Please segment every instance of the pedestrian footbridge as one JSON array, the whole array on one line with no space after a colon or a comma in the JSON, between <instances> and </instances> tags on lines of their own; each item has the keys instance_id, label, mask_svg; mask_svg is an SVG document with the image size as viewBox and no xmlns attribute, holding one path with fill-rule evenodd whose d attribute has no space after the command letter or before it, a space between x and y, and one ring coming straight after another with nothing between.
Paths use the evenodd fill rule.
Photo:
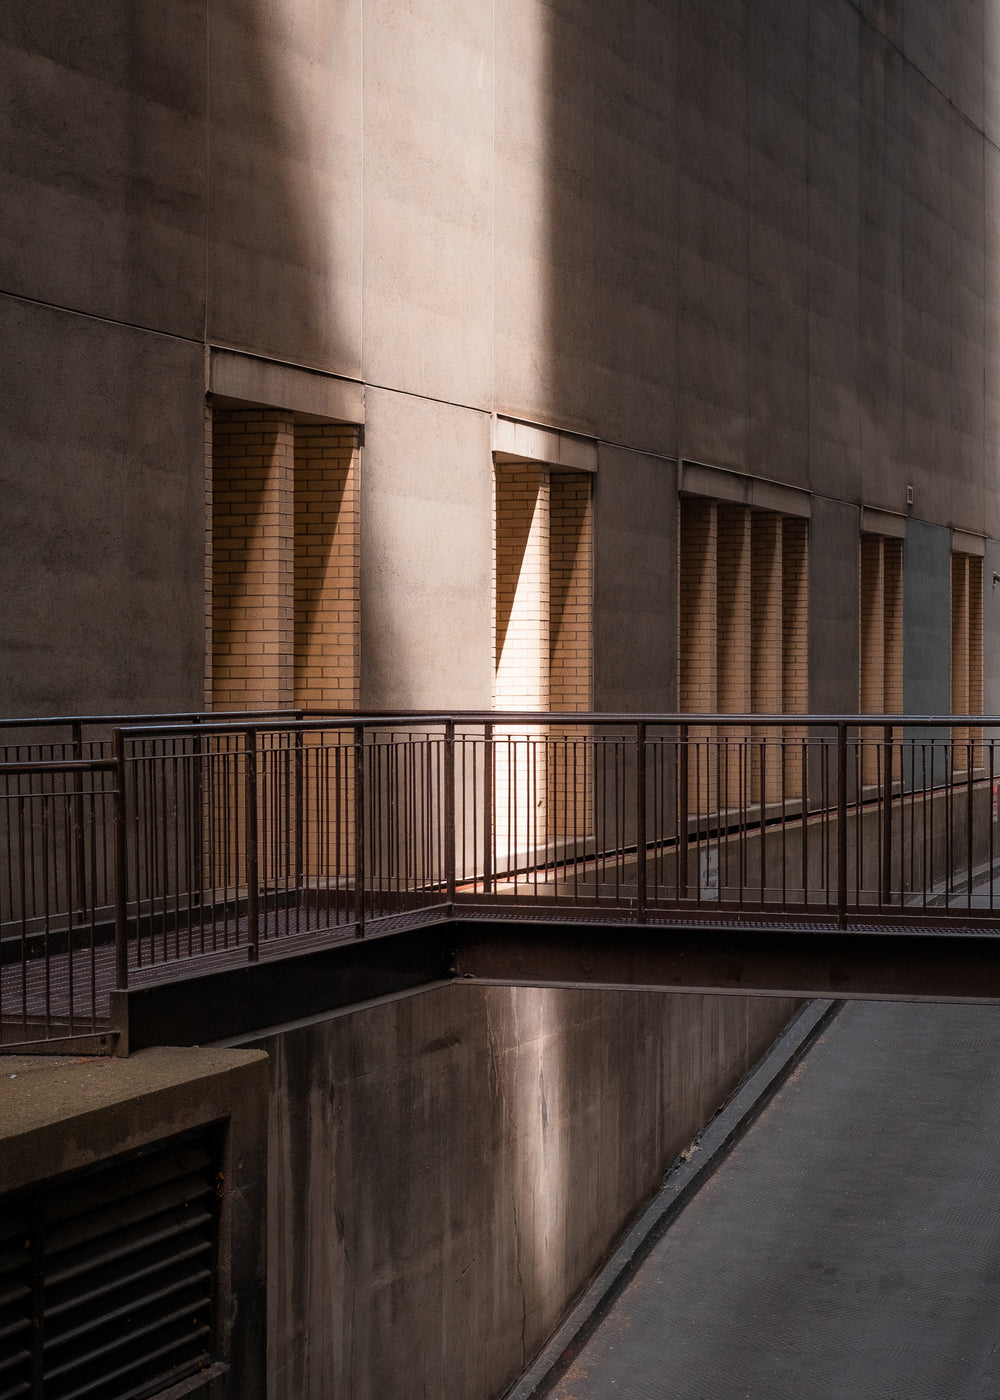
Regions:
<instances>
[{"instance_id":1,"label":"pedestrian footbridge","mask_svg":"<svg viewBox=\"0 0 1000 1400\"><path fill-rule=\"evenodd\" d=\"M958 1001L1000 1000L998 799L1000 718L977 716L405 713L282 713L8 720L0 730L0 1049L125 1051L157 1043L204 1043L409 988L454 979L543 986L682 989Z\"/></svg>"}]
</instances>

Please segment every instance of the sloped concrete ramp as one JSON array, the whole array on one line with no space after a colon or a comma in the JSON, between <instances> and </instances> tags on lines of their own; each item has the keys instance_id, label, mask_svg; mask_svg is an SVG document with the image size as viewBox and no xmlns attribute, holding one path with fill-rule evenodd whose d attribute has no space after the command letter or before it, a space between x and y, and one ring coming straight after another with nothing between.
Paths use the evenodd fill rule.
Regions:
<instances>
[{"instance_id":1,"label":"sloped concrete ramp","mask_svg":"<svg viewBox=\"0 0 1000 1400\"><path fill-rule=\"evenodd\" d=\"M1000 1395L1000 1012L984 1006L847 1002L746 1132L660 1238L557 1380L534 1393L560 1400L876 1400L996 1400Z\"/></svg>"}]
</instances>

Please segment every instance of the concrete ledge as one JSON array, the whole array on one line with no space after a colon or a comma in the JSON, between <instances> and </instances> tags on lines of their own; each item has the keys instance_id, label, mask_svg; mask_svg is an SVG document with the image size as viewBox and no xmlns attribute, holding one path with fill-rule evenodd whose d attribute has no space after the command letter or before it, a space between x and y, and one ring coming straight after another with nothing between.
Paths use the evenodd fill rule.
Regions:
<instances>
[{"instance_id":1,"label":"concrete ledge","mask_svg":"<svg viewBox=\"0 0 1000 1400\"><path fill-rule=\"evenodd\" d=\"M952 551L980 557L985 557L985 537L954 529L951 532L951 545Z\"/></svg>"},{"instance_id":2,"label":"concrete ledge","mask_svg":"<svg viewBox=\"0 0 1000 1400\"><path fill-rule=\"evenodd\" d=\"M213 348L210 353L209 380L208 388L213 404L223 407L243 408L264 407L290 411L303 421L363 424L365 420L364 387L355 382L232 351Z\"/></svg>"},{"instance_id":3,"label":"concrete ledge","mask_svg":"<svg viewBox=\"0 0 1000 1400\"><path fill-rule=\"evenodd\" d=\"M164 1396L209 1400L264 1400L265 1388L268 1056L258 1049L152 1049L125 1060L105 1058L56 1064L26 1057L7 1060L0 1070L0 1194L25 1191L82 1170L129 1159L132 1154L204 1130L221 1128L221 1204L219 1212L215 1311L217 1343L215 1365L165 1391Z\"/></svg>"},{"instance_id":4,"label":"concrete ledge","mask_svg":"<svg viewBox=\"0 0 1000 1400\"><path fill-rule=\"evenodd\" d=\"M597 473L597 444L596 440L499 416L493 421L493 453L497 462L534 462L568 470Z\"/></svg>"},{"instance_id":5,"label":"concrete ledge","mask_svg":"<svg viewBox=\"0 0 1000 1400\"><path fill-rule=\"evenodd\" d=\"M5 1060L0 1067L0 1194L18 1190L50 1177L84 1168L194 1127L228 1117L236 1105L246 1105L255 1094L267 1095L267 1055L256 1050L150 1048L126 1060L102 1057L71 1064L54 1065L28 1058Z\"/></svg>"},{"instance_id":6,"label":"concrete ledge","mask_svg":"<svg viewBox=\"0 0 1000 1400\"><path fill-rule=\"evenodd\" d=\"M679 475L678 493L746 505L755 509L772 511L801 518L810 518L812 511L810 492L779 483L753 477L727 469L690 461L681 461Z\"/></svg>"},{"instance_id":7,"label":"concrete ledge","mask_svg":"<svg viewBox=\"0 0 1000 1400\"><path fill-rule=\"evenodd\" d=\"M902 539L906 538L907 526L907 516L868 507L862 507L861 532Z\"/></svg>"}]
</instances>

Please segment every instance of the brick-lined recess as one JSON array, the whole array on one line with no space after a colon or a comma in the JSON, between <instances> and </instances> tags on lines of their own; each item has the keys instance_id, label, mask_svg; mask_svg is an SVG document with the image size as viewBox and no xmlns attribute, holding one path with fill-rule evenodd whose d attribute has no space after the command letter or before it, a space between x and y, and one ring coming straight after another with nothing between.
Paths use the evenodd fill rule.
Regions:
<instances>
[{"instance_id":1,"label":"brick-lined recess","mask_svg":"<svg viewBox=\"0 0 1000 1400\"><path fill-rule=\"evenodd\" d=\"M350 425L298 425L294 442L294 700L298 707L356 708L359 702L360 554L359 483L359 434Z\"/></svg>"},{"instance_id":2,"label":"brick-lined recess","mask_svg":"<svg viewBox=\"0 0 1000 1400\"><path fill-rule=\"evenodd\" d=\"M495 471L494 514L494 707L501 710L586 710L591 704L592 640L592 526L590 480L586 474L557 472L536 464L498 464ZM570 829L579 830L590 821L589 782L582 762L584 733L565 732L563 745L549 753L530 742L537 731L519 727L506 737L498 733L496 756L496 832L499 848L547 845Z\"/></svg>"},{"instance_id":3,"label":"brick-lined recess","mask_svg":"<svg viewBox=\"0 0 1000 1400\"><path fill-rule=\"evenodd\" d=\"M267 410L215 410L211 423L211 465L206 490L212 545L205 575L211 610L209 697L216 710L298 705L352 708L358 704L359 646L359 440L356 428L340 425L295 425L290 415Z\"/></svg>"},{"instance_id":4,"label":"brick-lined recess","mask_svg":"<svg viewBox=\"0 0 1000 1400\"><path fill-rule=\"evenodd\" d=\"M953 714L980 714L983 706L983 647L982 624L983 594L983 562L980 557L956 552L951 555L951 708ZM971 754L973 766L979 766L982 760L980 741L982 732L979 727L954 726L952 731L954 767L964 772L968 765L969 751L965 746L971 741L974 746Z\"/></svg>"},{"instance_id":5,"label":"brick-lined recess","mask_svg":"<svg viewBox=\"0 0 1000 1400\"><path fill-rule=\"evenodd\" d=\"M553 711L580 711L592 708L592 518L590 477L584 473L550 472L549 627L549 708ZM585 726L561 727L561 742L550 751L548 809L556 834L589 832L592 822L591 776L587 770L589 733Z\"/></svg>"},{"instance_id":6,"label":"brick-lined recess","mask_svg":"<svg viewBox=\"0 0 1000 1400\"><path fill-rule=\"evenodd\" d=\"M900 713L902 708L902 540L871 534L863 534L860 548L859 624L860 654L859 679L859 707L862 713ZM884 741L883 731L865 728L860 735L863 741L862 780L866 785L881 781L879 745Z\"/></svg>"},{"instance_id":7,"label":"brick-lined recess","mask_svg":"<svg viewBox=\"0 0 1000 1400\"><path fill-rule=\"evenodd\" d=\"M495 655L494 704L497 709L543 710L549 708L549 565L550 499L548 471L533 465L498 466L495 478Z\"/></svg>"},{"instance_id":8,"label":"brick-lined recess","mask_svg":"<svg viewBox=\"0 0 1000 1400\"><path fill-rule=\"evenodd\" d=\"M212 551L213 558L212 665L212 698L214 709L290 706L294 699L293 637L294 571L293 491L294 485L294 426L290 415L271 411L235 410L215 412L213 426Z\"/></svg>"},{"instance_id":9,"label":"brick-lined recess","mask_svg":"<svg viewBox=\"0 0 1000 1400\"><path fill-rule=\"evenodd\" d=\"M588 710L591 705L592 675L592 524L590 478L582 473L553 473L550 478L549 613L549 708L554 711Z\"/></svg>"},{"instance_id":10,"label":"brick-lined recess","mask_svg":"<svg viewBox=\"0 0 1000 1400\"><path fill-rule=\"evenodd\" d=\"M678 702L681 712L733 712L804 713L807 707L808 528L805 520L697 498L681 498L679 511L678 576ZM702 809L717 797L722 806L736 805L742 785L749 784L749 797L759 801L763 785L767 800L801 794L803 769L799 730L791 726L782 731L787 745L783 775L776 756L763 784L758 750L731 752L726 743L747 738L737 727L719 734L724 762L720 769L715 750L699 752L697 772L689 771L689 802ZM759 735L778 738L780 731L761 729ZM706 731L691 727L691 738L702 738Z\"/></svg>"},{"instance_id":11,"label":"brick-lined recess","mask_svg":"<svg viewBox=\"0 0 1000 1400\"><path fill-rule=\"evenodd\" d=\"M751 707L751 514L743 507L720 504L717 509L717 652L716 675L717 708L722 712L747 712ZM738 807L745 784L744 759L745 728L734 726L720 731L719 804L724 808Z\"/></svg>"}]
</instances>

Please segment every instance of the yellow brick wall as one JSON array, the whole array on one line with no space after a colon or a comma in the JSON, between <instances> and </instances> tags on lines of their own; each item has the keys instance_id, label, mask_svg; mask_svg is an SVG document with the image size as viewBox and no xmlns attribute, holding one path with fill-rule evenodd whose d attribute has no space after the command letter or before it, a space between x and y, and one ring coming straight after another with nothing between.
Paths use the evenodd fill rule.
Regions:
<instances>
[{"instance_id":1,"label":"yellow brick wall","mask_svg":"<svg viewBox=\"0 0 1000 1400\"><path fill-rule=\"evenodd\" d=\"M859 562L859 707L863 713L900 713L902 706L902 540L868 533L861 535ZM862 747L861 774L865 785L881 782L880 747L884 742L884 730L866 727L861 733Z\"/></svg>"},{"instance_id":2,"label":"yellow brick wall","mask_svg":"<svg viewBox=\"0 0 1000 1400\"><path fill-rule=\"evenodd\" d=\"M294 693L296 706L353 709L359 704L359 658L360 614L359 585L360 543L359 494L360 455L358 431L353 427L327 424L298 426L294 437Z\"/></svg>"},{"instance_id":3,"label":"yellow brick wall","mask_svg":"<svg viewBox=\"0 0 1000 1400\"><path fill-rule=\"evenodd\" d=\"M359 437L357 429L346 425L296 425L290 415L270 410L216 410L206 424L206 606L208 631L206 693L213 709L240 709L301 706L355 708L358 702L359 652Z\"/></svg>"},{"instance_id":4,"label":"yellow brick wall","mask_svg":"<svg viewBox=\"0 0 1000 1400\"><path fill-rule=\"evenodd\" d=\"M205 637L204 700L206 710L212 708L213 692L213 602L214 586L213 582L214 560L213 527L213 411L207 403L204 410L204 480L205 502L204 527L204 615Z\"/></svg>"},{"instance_id":5,"label":"yellow brick wall","mask_svg":"<svg viewBox=\"0 0 1000 1400\"><path fill-rule=\"evenodd\" d=\"M549 564L550 617L549 636L549 706L554 711L587 710L591 707L592 681L592 560L593 552L590 477L581 473L552 473L550 477L550 541Z\"/></svg>"},{"instance_id":6,"label":"yellow brick wall","mask_svg":"<svg viewBox=\"0 0 1000 1400\"><path fill-rule=\"evenodd\" d=\"M951 707L954 714L974 714L983 712L983 650L982 625L983 560L979 557L956 552L951 556ZM979 765L982 757L979 742L982 730L977 727L953 726L954 768L965 771L970 754L966 744L971 740L976 746L971 754L973 765Z\"/></svg>"},{"instance_id":7,"label":"yellow brick wall","mask_svg":"<svg viewBox=\"0 0 1000 1400\"><path fill-rule=\"evenodd\" d=\"M717 708L723 712L745 712L751 708L750 690L751 634L751 514L745 507L719 504L717 512Z\"/></svg>"},{"instance_id":8,"label":"yellow brick wall","mask_svg":"<svg viewBox=\"0 0 1000 1400\"><path fill-rule=\"evenodd\" d=\"M899 714L903 708L903 575L902 570L903 540L885 537L882 542L884 591L883 616L883 705L886 713Z\"/></svg>"},{"instance_id":9,"label":"yellow brick wall","mask_svg":"<svg viewBox=\"0 0 1000 1400\"><path fill-rule=\"evenodd\" d=\"M808 707L808 523L804 520L696 498L681 498L679 512L678 571L678 704L682 713L720 712L804 713ZM776 743L762 769L759 744L739 750L749 736L738 727L718 731L719 750L701 745L698 751L698 772L691 774L689 796L692 803L734 806L747 785L753 799L799 795L802 782L801 732L793 728L753 731L758 738L778 740L784 732L787 752L782 770ZM692 740L705 740L709 732L692 725Z\"/></svg>"},{"instance_id":10,"label":"yellow brick wall","mask_svg":"<svg viewBox=\"0 0 1000 1400\"><path fill-rule=\"evenodd\" d=\"M678 654L678 699L680 711L686 713L717 711L717 576L718 512L714 502L693 498L681 498L679 511Z\"/></svg>"},{"instance_id":11,"label":"yellow brick wall","mask_svg":"<svg viewBox=\"0 0 1000 1400\"><path fill-rule=\"evenodd\" d=\"M809 709L808 685L808 523L805 519L782 517L782 709L785 714L805 714ZM808 737L806 729L786 725L785 730L784 796L798 796L803 792L804 770L804 742Z\"/></svg>"},{"instance_id":12,"label":"yellow brick wall","mask_svg":"<svg viewBox=\"0 0 1000 1400\"><path fill-rule=\"evenodd\" d=\"M554 471L538 464L496 464L494 498L494 707L500 710L587 710L591 705L593 541L590 480L587 474ZM561 727L558 740L541 727L515 726L508 731L496 731L495 771L497 859L530 846L537 851L588 829L591 815L590 781L585 766L585 730Z\"/></svg>"},{"instance_id":13,"label":"yellow brick wall","mask_svg":"<svg viewBox=\"0 0 1000 1400\"><path fill-rule=\"evenodd\" d=\"M294 696L293 662L294 550L293 512L294 432L291 416L272 411L234 410L216 412L213 424L212 550L213 560L212 661L213 709L291 706Z\"/></svg>"},{"instance_id":14,"label":"yellow brick wall","mask_svg":"<svg viewBox=\"0 0 1000 1400\"><path fill-rule=\"evenodd\" d=\"M549 705L549 486L547 470L532 464L518 465L497 465L495 476L495 651L494 704L497 709L545 710Z\"/></svg>"}]
</instances>

